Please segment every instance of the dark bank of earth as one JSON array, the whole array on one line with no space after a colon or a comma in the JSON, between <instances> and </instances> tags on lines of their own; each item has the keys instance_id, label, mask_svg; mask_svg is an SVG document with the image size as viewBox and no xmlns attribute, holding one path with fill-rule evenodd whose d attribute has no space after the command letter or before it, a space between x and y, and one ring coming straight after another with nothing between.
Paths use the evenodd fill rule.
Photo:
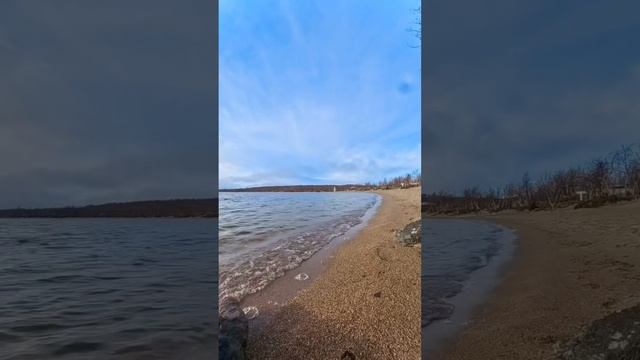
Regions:
<instances>
[{"instance_id":1,"label":"dark bank of earth","mask_svg":"<svg viewBox=\"0 0 640 360\"><path fill-rule=\"evenodd\" d=\"M565 360L640 360L640 305L613 313L601 319L594 321L586 330L586 331L575 339L560 347L558 359Z\"/></svg>"}]
</instances>

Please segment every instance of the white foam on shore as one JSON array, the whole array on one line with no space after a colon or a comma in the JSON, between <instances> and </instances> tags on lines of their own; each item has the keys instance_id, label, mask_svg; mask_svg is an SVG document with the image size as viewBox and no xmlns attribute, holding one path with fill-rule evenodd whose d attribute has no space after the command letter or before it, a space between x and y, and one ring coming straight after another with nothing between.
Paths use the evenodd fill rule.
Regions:
<instances>
[{"instance_id":1,"label":"white foam on shore","mask_svg":"<svg viewBox=\"0 0 640 360\"><path fill-rule=\"evenodd\" d=\"M259 311L257 307L254 306L251 306L243 308L243 311L246 317L250 320L255 318L259 315Z\"/></svg>"},{"instance_id":2,"label":"white foam on shore","mask_svg":"<svg viewBox=\"0 0 640 360\"><path fill-rule=\"evenodd\" d=\"M255 293L263 289L276 279L282 277L286 272L296 268L303 262L330 244L341 242L351 237L367 224L374 214L381 202L381 196L375 195L373 201L360 214L354 213L348 214L325 224L319 224L317 229L281 239L244 256L233 263L221 268L220 277L220 298L231 296L241 300L248 295ZM308 279L310 275L301 273L294 278L300 282Z\"/></svg>"}]
</instances>

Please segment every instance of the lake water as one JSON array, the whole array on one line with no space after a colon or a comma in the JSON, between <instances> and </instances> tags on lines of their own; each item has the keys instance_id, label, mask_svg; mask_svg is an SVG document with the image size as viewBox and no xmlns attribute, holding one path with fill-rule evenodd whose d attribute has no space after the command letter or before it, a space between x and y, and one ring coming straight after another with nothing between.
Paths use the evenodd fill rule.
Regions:
<instances>
[{"instance_id":1,"label":"lake water","mask_svg":"<svg viewBox=\"0 0 640 360\"><path fill-rule=\"evenodd\" d=\"M287 271L295 268L333 240L344 235L351 229L365 221L380 200L379 195L369 193L341 192L293 193L240 193L226 192L219 195L219 211L220 297L231 296L241 299L250 294L258 292Z\"/></svg>"},{"instance_id":2,"label":"lake water","mask_svg":"<svg viewBox=\"0 0 640 360\"><path fill-rule=\"evenodd\" d=\"M458 219L423 219L422 282L422 307L423 351L433 350L444 340L459 331L468 321L473 309L484 301L490 292L500 280L502 266L513 256L515 236L511 230L488 222Z\"/></svg>"},{"instance_id":3,"label":"lake water","mask_svg":"<svg viewBox=\"0 0 640 360\"><path fill-rule=\"evenodd\" d=\"M217 353L217 260L216 256L217 220L206 219L0 219L0 350L0 359L185 359L213 359Z\"/></svg>"}]
</instances>

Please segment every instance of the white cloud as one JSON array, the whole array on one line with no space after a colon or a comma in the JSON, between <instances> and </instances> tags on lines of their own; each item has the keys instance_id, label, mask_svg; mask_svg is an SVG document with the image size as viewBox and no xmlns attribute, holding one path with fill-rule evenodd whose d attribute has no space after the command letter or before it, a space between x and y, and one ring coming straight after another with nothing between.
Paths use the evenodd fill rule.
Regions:
<instances>
[{"instance_id":1,"label":"white cloud","mask_svg":"<svg viewBox=\"0 0 640 360\"><path fill-rule=\"evenodd\" d=\"M394 9L395 15L386 11L386 5L372 9L368 17L362 17L361 8L353 9L346 5L337 10L335 4L315 3L281 2L281 6L275 8L276 14L250 16L227 33L222 19L220 69L220 128L219 157L226 165L220 168L220 182L228 185L277 183L358 182L419 168L420 133L419 51L404 45L403 40L410 35L405 29L414 19L410 8ZM253 34L256 24L264 21L276 21L274 33L262 32ZM398 26L403 16L407 18L405 26Z\"/></svg>"}]
</instances>

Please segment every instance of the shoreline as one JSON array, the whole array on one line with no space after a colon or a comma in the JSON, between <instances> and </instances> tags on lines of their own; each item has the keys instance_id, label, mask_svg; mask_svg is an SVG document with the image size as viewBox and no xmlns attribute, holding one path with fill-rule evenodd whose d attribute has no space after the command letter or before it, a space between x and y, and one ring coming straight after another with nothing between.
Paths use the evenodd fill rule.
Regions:
<instances>
[{"instance_id":1,"label":"shoreline","mask_svg":"<svg viewBox=\"0 0 640 360\"><path fill-rule=\"evenodd\" d=\"M411 189L400 189L376 191L383 198L378 210L370 221L354 238L339 245L327 267L317 278L279 310L265 323L258 328L252 328L249 335L248 352L250 358L270 359L291 358L310 359L339 358L348 352L359 358L379 359L396 358L401 354L410 359L420 359L420 247L403 247L395 237L395 232L402 229L411 222L420 219L420 187Z\"/></svg>"},{"instance_id":2,"label":"shoreline","mask_svg":"<svg viewBox=\"0 0 640 360\"><path fill-rule=\"evenodd\" d=\"M258 316L249 320L249 332L258 331L273 318L274 314L302 291L312 285L317 278L323 274L331 264L335 254L343 244L352 240L360 233L375 216L383 201L382 196L378 195L376 203L366 211L361 222L350 229L344 234L334 239L294 269L289 270L282 276L274 280L262 290L248 295L240 301L241 308L256 307L259 312ZM300 274L304 274L308 276L307 280L299 281L294 278Z\"/></svg>"},{"instance_id":3,"label":"shoreline","mask_svg":"<svg viewBox=\"0 0 640 360\"><path fill-rule=\"evenodd\" d=\"M468 278L464 281L462 290L451 298L445 300L454 307L454 311L448 318L435 321L422 329L422 351L423 357L430 358L439 354L442 350L447 348L473 319L478 309L482 307L503 280L512 265L517 249L518 238L513 229L489 221L477 219L452 218L451 220L458 220L487 223L497 228L501 229L502 233L500 237L501 249L495 257L486 265L470 273ZM449 220L440 218L437 220Z\"/></svg>"},{"instance_id":4,"label":"shoreline","mask_svg":"<svg viewBox=\"0 0 640 360\"><path fill-rule=\"evenodd\" d=\"M474 313L469 324L437 354L436 359L455 360L484 358L553 359L564 344L572 340L591 323L612 313L640 304L640 222L640 201L590 209L559 209L554 211L498 214L460 217L487 221L514 229L518 235L518 250L502 281L483 304Z\"/></svg>"}]
</instances>

